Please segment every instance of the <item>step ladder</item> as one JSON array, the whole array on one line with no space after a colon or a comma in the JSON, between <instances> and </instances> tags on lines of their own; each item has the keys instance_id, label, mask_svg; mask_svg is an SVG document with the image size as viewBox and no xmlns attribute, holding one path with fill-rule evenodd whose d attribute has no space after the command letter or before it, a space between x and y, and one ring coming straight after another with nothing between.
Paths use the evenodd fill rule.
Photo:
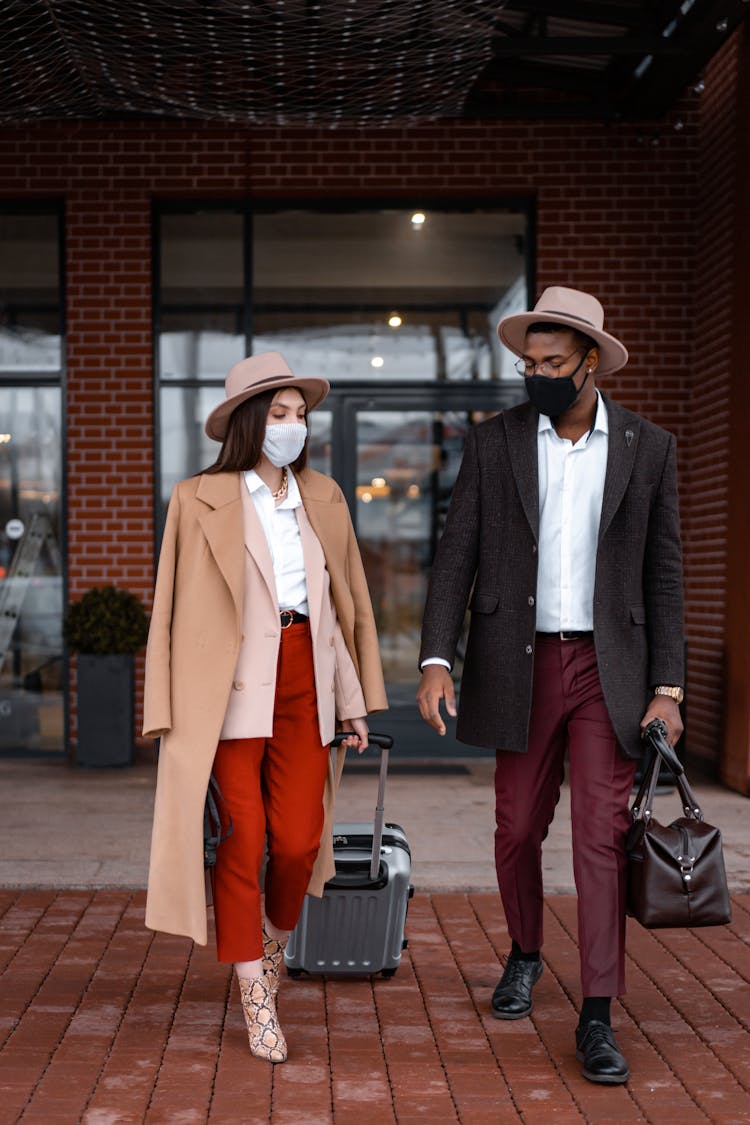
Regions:
<instances>
[{"instance_id":1,"label":"step ladder","mask_svg":"<svg viewBox=\"0 0 750 1125\"><path fill-rule=\"evenodd\" d=\"M62 574L62 561L60 551L49 517L42 513L34 513L28 526L18 543L5 579L0 580L0 670L2 670L11 642L34 572L38 558L45 547L57 574Z\"/></svg>"}]
</instances>

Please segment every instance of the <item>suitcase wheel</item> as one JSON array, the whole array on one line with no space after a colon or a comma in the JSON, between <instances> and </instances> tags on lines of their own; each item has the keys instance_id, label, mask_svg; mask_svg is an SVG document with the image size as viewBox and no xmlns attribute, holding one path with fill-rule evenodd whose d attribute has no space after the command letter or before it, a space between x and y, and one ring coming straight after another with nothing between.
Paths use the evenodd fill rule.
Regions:
<instances>
[{"instance_id":1,"label":"suitcase wheel","mask_svg":"<svg viewBox=\"0 0 750 1125\"><path fill-rule=\"evenodd\" d=\"M395 975L396 969L394 968L389 968L381 970L383 979L391 979Z\"/></svg>"},{"instance_id":2,"label":"suitcase wheel","mask_svg":"<svg viewBox=\"0 0 750 1125\"><path fill-rule=\"evenodd\" d=\"M294 968L287 967L287 974L290 978L294 980L299 979L302 975L302 970Z\"/></svg>"}]
</instances>

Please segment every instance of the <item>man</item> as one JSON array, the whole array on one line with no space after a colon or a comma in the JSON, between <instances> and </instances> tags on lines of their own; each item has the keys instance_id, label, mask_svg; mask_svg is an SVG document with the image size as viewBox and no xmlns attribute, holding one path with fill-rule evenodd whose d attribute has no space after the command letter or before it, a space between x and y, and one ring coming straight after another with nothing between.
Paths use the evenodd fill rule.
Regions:
<instances>
[{"instance_id":1,"label":"man","mask_svg":"<svg viewBox=\"0 0 750 1125\"><path fill-rule=\"evenodd\" d=\"M624 991L625 893L625 837L630 818L628 808L643 727L657 716L665 721L672 745L682 733L683 637L682 566L677 500L675 438L599 393L596 380L624 367L627 349L604 329L604 311L596 297L570 288L546 289L532 312L505 317L498 326L499 337L516 355L530 401L483 422L470 432L432 572L423 625L418 701L422 717L442 735L441 700L451 716L457 714L450 670L467 605L471 613L456 732L461 742L496 749L496 870L512 948L491 1004L495 1017L515 1020L531 1013L533 986L541 975L543 891L540 852L559 797L566 748L569 754L574 868L578 899L579 946L583 998L575 1046L586 1079L611 1085L626 1082L629 1070L610 1027L610 1000Z\"/></svg>"}]
</instances>

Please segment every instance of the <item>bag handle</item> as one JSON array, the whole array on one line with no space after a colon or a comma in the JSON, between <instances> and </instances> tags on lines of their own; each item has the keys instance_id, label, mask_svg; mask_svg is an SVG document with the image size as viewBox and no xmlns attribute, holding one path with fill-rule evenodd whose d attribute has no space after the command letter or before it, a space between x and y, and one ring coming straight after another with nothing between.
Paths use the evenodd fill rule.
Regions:
<instances>
[{"instance_id":1,"label":"bag handle","mask_svg":"<svg viewBox=\"0 0 750 1125\"><path fill-rule=\"evenodd\" d=\"M225 806L223 795L213 772L209 777L204 808L204 867L215 867L217 847L232 834L233 826L231 814L227 813L228 819L226 833L223 829L219 804Z\"/></svg>"},{"instance_id":2,"label":"bag handle","mask_svg":"<svg viewBox=\"0 0 750 1125\"><path fill-rule=\"evenodd\" d=\"M380 747L381 753L378 790L373 829L373 840L370 869L370 879L375 880L378 876L380 864L380 853L384 823L384 799L389 757L389 752L393 745L393 740L391 736L368 732L368 742ZM336 749L352 732L337 732L330 746Z\"/></svg>"},{"instance_id":3,"label":"bag handle","mask_svg":"<svg viewBox=\"0 0 750 1125\"><path fill-rule=\"evenodd\" d=\"M703 821L703 812L687 779L683 765L666 739L667 728L662 719L654 719L645 729L642 736L649 749L650 758L631 811L634 820L643 819L648 820L652 816L654 800L660 765L662 760L674 774L685 814L689 818Z\"/></svg>"}]
</instances>

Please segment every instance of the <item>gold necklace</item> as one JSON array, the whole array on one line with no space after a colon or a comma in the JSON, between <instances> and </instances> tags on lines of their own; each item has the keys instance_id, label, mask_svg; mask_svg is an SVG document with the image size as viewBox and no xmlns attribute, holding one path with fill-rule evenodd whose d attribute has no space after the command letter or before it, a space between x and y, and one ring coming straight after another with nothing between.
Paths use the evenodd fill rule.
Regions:
<instances>
[{"instance_id":1,"label":"gold necklace","mask_svg":"<svg viewBox=\"0 0 750 1125\"><path fill-rule=\"evenodd\" d=\"M282 470L282 478L280 487L276 491L272 491L272 496L275 501L281 499L286 494L288 486L288 478L287 469L285 466Z\"/></svg>"}]
</instances>

